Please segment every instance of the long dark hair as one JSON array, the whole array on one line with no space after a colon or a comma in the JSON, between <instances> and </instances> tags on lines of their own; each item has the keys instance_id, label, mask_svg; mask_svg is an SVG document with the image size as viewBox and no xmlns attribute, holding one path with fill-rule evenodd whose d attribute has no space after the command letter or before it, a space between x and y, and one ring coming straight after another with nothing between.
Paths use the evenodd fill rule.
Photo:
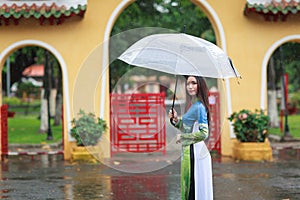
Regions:
<instances>
[{"instance_id":1,"label":"long dark hair","mask_svg":"<svg viewBox=\"0 0 300 200\"><path fill-rule=\"evenodd\" d=\"M197 97L201 102L204 106L206 108L207 116L208 126L210 123L210 115L209 102L208 98L209 92L208 87L204 78L199 76L193 76L191 77L195 77L195 78L197 82ZM192 104L191 99L192 101L192 98L188 93L186 88L186 108L185 110L187 111L191 105ZM191 76L185 76L186 80Z\"/></svg>"}]
</instances>

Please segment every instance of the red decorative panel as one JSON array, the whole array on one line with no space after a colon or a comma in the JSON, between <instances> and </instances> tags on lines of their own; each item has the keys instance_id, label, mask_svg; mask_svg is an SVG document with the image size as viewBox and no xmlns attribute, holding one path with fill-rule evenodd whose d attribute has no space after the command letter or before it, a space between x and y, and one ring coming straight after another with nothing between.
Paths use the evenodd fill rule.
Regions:
<instances>
[{"instance_id":1,"label":"red decorative panel","mask_svg":"<svg viewBox=\"0 0 300 200\"><path fill-rule=\"evenodd\" d=\"M8 106L9 105L5 104L1 106L1 155L4 156L4 155L8 155Z\"/></svg>"},{"instance_id":2,"label":"red decorative panel","mask_svg":"<svg viewBox=\"0 0 300 200\"><path fill-rule=\"evenodd\" d=\"M209 139L207 142L207 146L209 150L217 151L219 155L220 153L221 155L221 141L220 124L221 126L220 119L220 99L219 92L210 92L209 97L210 113L211 117L210 124L210 134Z\"/></svg>"},{"instance_id":3,"label":"red decorative panel","mask_svg":"<svg viewBox=\"0 0 300 200\"><path fill-rule=\"evenodd\" d=\"M166 116L165 105L165 93L152 93L142 94L138 93L136 94L111 94L111 133L111 153L124 152L147 152L162 151L164 154L166 150L166 133L165 120Z\"/></svg>"}]
</instances>

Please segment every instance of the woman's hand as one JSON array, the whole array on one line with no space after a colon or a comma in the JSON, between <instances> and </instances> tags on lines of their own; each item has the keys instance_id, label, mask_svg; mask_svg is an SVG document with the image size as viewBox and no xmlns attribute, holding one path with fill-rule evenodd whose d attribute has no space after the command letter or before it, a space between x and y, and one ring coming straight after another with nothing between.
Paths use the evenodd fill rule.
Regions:
<instances>
[{"instance_id":1,"label":"woman's hand","mask_svg":"<svg viewBox=\"0 0 300 200\"><path fill-rule=\"evenodd\" d=\"M169 118L173 120L173 122L177 123L178 121L178 116L176 111L173 107L173 113L171 109L169 112Z\"/></svg>"}]
</instances>

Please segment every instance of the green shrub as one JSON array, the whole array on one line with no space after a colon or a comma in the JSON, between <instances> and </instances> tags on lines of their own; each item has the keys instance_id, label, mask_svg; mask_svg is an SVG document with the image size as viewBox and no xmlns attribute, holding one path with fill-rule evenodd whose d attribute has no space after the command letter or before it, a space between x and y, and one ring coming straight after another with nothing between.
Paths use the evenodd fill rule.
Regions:
<instances>
[{"instance_id":1,"label":"green shrub","mask_svg":"<svg viewBox=\"0 0 300 200\"><path fill-rule=\"evenodd\" d=\"M78 119L74 119L72 120L72 124L73 126L71 130L71 135L75 138L77 146L93 146L97 144L102 135L102 134L107 128L106 122L102 119L98 117L96 117L93 113L89 113L87 114L82 110L80 110L79 114L78 112L79 117Z\"/></svg>"},{"instance_id":2,"label":"green shrub","mask_svg":"<svg viewBox=\"0 0 300 200\"><path fill-rule=\"evenodd\" d=\"M3 97L3 104L14 105L20 105L21 103L21 99L20 99L16 97Z\"/></svg>"},{"instance_id":3,"label":"green shrub","mask_svg":"<svg viewBox=\"0 0 300 200\"><path fill-rule=\"evenodd\" d=\"M300 90L296 92L291 94L290 101L291 102L295 104L298 109L300 109Z\"/></svg>"},{"instance_id":4,"label":"green shrub","mask_svg":"<svg viewBox=\"0 0 300 200\"><path fill-rule=\"evenodd\" d=\"M242 142L264 142L265 138L267 138L268 134L269 124L269 116L265 115L263 111L261 110L255 110L255 112L250 112L252 111L244 109L240 111L232 113L230 117L228 118L232 123L237 139Z\"/></svg>"},{"instance_id":5,"label":"green shrub","mask_svg":"<svg viewBox=\"0 0 300 200\"><path fill-rule=\"evenodd\" d=\"M22 97L23 93L24 92L28 94L32 94L37 95L40 93L40 87L38 87L34 85L32 84L34 83L28 82L22 82L18 84L17 96L20 97Z\"/></svg>"}]
</instances>

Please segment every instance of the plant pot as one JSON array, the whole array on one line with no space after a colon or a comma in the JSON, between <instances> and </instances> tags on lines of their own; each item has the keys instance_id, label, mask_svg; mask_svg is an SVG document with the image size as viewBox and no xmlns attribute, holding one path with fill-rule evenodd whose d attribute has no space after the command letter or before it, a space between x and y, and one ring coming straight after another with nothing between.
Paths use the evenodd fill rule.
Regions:
<instances>
[{"instance_id":1,"label":"plant pot","mask_svg":"<svg viewBox=\"0 0 300 200\"><path fill-rule=\"evenodd\" d=\"M263 160L268 161L272 161L273 158L272 153L272 149L270 143L268 139L266 139L265 142L246 142L234 141L233 146L233 151L232 155L234 159L240 160L257 161L261 161Z\"/></svg>"},{"instance_id":2,"label":"plant pot","mask_svg":"<svg viewBox=\"0 0 300 200\"><path fill-rule=\"evenodd\" d=\"M80 161L92 163L96 163L98 162L99 154L100 154L99 149L97 146L78 146L74 147L72 152L71 155L71 162L78 161Z\"/></svg>"}]
</instances>

